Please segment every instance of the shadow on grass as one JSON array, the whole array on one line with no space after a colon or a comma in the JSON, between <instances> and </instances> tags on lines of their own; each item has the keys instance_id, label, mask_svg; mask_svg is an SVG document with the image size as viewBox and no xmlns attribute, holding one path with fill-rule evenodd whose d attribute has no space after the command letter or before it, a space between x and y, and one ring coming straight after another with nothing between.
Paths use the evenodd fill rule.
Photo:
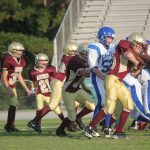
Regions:
<instances>
[{"instance_id":1,"label":"shadow on grass","mask_svg":"<svg viewBox=\"0 0 150 150\"><path fill-rule=\"evenodd\" d=\"M0 137L12 137L10 136L17 137L33 137L31 136L36 137L34 136L43 137L50 137L65 138L76 139L81 140L82 138L82 140L86 139L85 140L87 139L82 132L82 131L71 132L67 131L66 130L67 136L57 136L55 132L56 130L56 128L48 128L42 129L42 133L38 133L33 130L29 128L30 129L26 129L19 131L21 132L9 133L4 130L0 129Z\"/></svg>"}]
</instances>

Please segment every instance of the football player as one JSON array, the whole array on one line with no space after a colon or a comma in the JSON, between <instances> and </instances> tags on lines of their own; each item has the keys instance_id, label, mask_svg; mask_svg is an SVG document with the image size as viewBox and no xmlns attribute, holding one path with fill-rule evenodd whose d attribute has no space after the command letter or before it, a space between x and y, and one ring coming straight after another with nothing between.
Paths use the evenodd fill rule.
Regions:
<instances>
[{"instance_id":1,"label":"football player","mask_svg":"<svg viewBox=\"0 0 150 150\"><path fill-rule=\"evenodd\" d=\"M72 42L68 44L65 49L65 53L62 57L60 65L58 69L58 70L55 75L51 81L51 88L52 86L51 93L51 98L48 105L44 106L37 114L34 119L28 122L27 126L32 128L37 132L41 132L40 127L39 129L38 123L41 119L43 117L49 112L55 110L56 108L59 104L62 99L62 87L66 78L66 69L67 65L70 60L76 53L77 48L77 44ZM64 118L63 113L62 116L58 116L61 118L62 121Z\"/></svg>"},{"instance_id":2,"label":"football player","mask_svg":"<svg viewBox=\"0 0 150 150\"><path fill-rule=\"evenodd\" d=\"M139 68L138 71L134 72L132 72L126 75L123 80L129 89L130 89L133 101L134 101L135 108L134 109L131 113L131 117L135 119L139 116L139 114L143 116L144 118L148 119L149 117L146 113L144 109L144 107L142 95L142 87L140 82L137 78L137 77L140 73L144 71L143 68L143 66L138 65ZM144 37L141 33L132 33L132 34L128 36L127 40L131 43L133 48L135 49L137 53L146 54L146 41ZM132 128L132 126L136 129L133 124L128 128ZM136 122L136 126L137 128L137 124Z\"/></svg>"},{"instance_id":3,"label":"football player","mask_svg":"<svg viewBox=\"0 0 150 150\"><path fill-rule=\"evenodd\" d=\"M140 101L138 105L141 105L140 109L135 109L133 115L132 115L135 120L132 123L130 127L129 125L129 129L138 129L143 130L148 122L150 122L150 107L149 109L150 104L149 102L150 96L149 92L150 88L150 72L149 68L145 67L144 67L139 75L137 79L139 79L137 80L141 83L142 91L142 101ZM147 54L150 55L150 48L149 50L150 41L146 40L147 44Z\"/></svg>"},{"instance_id":4,"label":"football player","mask_svg":"<svg viewBox=\"0 0 150 150\"><path fill-rule=\"evenodd\" d=\"M45 103L48 104L49 104L51 92L51 87L50 83L51 79L55 76L56 72L56 71L55 67L51 66L48 66L49 59L47 55L42 53L38 53L40 54L35 55L35 64L34 68L32 68L29 72L29 78L31 82L31 86L33 90L34 93L34 90L36 94L36 98L37 108L36 114L43 108ZM54 110L55 113L61 118L62 118L63 114L59 106L59 104ZM41 120L39 120L38 123L39 128L41 128ZM36 88L36 92L34 89Z\"/></svg>"},{"instance_id":5,"label":"football player","mask_svg":"<svg viewBox=\"0 0 150 150\"><path fill-rule=\"evenodd\" d=\"M115 49L116 44L115 44L114 40L115 36L115 32L112 28L108 27L103 27L99 29L97 37L99 41L99 42L94 43L90 43L88 46L89 50L88 55L88 62L90 69L90 77L97 96L98 102L96 108L94 112L93 119L105 103L105 95L104 84L104 80L109 70L112 65ZM110 126L110 120L111 116L107 115L105 119L105 126L108 127Z\"/></svg>"},{"instance_id":6,"label":"football player","mask_svg":"<svg viewBox=\"0 0 150 150\"><path fill-rule=\"evenodd\" d=\"M22 72L24 68L26 65L25 59L22 56L25 49L23 45L21 43L17 42L12 42L8 47L8 53L4 55L2 67L2 81L5 88L10 98L10 105L8 111L7 123L6 124L4 128L6 131L10 133L19 131L15 126L14 124L15 122L16 108L18 104L17 94L16 89L16 81L19 80L19 81L27 93L28 94L30 94L31 93L26 84L22 76Z\"/></svg>"},{"instance_id":7,"label":"football player","mask_svg":"<svg viewBox=\"0 0 150 150\"><path fill-rule=\"evenodd\" d=\"M86 60L87 60L87 53L88 49L84 44L80 44L78 48L78 54L80 54L76 56L71 59L67 66L67 78L64 84L63 89L62 96L63 94L63 99L67 112L68 116L61 124L57 129L56 131L56 135L61 136L65 136L66 134L64 130L66 126L67 128L68 126L69 131L73 131L72 132L76 130L76 120L79 118L81 118L87 114L91 112L95 109L95 105L89 94L82 88L80 88L80 85L82 85L84 78L89 76L89 71ZM82 104L83 108L76 116L76 112L75 101L76 101ZM94 136L98 136L100 135L93 131Z\"/></svg>"},{"instance_id":8,"label":"football player","mask_svg":"<svg viewBox=\"0 0 150 150\"><path fill-rule=\"evenodd\" d=\"M139 62L138 62L133 54L129 52L130 51L128 50L133 48L131 42L130 42L126 40L121 40L116 47L115 54L113 61L113 65L111 69L106 77L105 82L106 100L106 104L103 108L90 123L89 125L84 132L86 137L92 138L91 130L92 130L95 125L107 115L112 115L114 112L116 106L116 102L118 99L121 103L123 107L119 120L119 123L114 133L113 138L125 138L125 136L123 132L123 128L129 115L131 110L133 110L134 106L132 98L130 92L127 88L122 81L126 75L130 72L132 67L134 66L138 66L139 64Z\"/></svg>"}]
</instances>

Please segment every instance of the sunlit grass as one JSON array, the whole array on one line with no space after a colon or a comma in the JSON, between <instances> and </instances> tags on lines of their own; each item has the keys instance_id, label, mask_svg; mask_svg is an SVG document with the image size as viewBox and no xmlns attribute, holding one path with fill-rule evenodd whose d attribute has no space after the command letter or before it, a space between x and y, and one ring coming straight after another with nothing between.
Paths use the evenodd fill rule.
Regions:
<instances>
[{"instance_id":1,"label":"sunlit grass","mask_svg":"<svg viewBox=\"0 0 150 150\"><path fill-rule=\"evenodd\" d=\"M77 131L76 133L72 133L68 132L68 137L57 137L55 133L55 129L59 126L61 120L57 119L50 119L48 120L43 120L42 124L43 128L43 132L40 134L36 133L31 129L29 129L26 125L28 121L26 120L20 121L16 121L17 128L18 127L21 131L21 132L13 134L6 133L3 129L5 122L3 121L0 122L0 150L10 150L8 149L15 150L127 150L125 149L134 150L144 150L149 149L150 143L150 130L140 131L132 131L126 130L126 134L128 135L129 139L121 139L117 140L111 139L106 139L103 137L103 133L101 131L99 126L98 129L99 133L100 131L101 137L97 138L94 138L91 140L85 137L81 131ZM85 118L84 121L87 125L90 119Z\"/></svg>"}]
</instances>

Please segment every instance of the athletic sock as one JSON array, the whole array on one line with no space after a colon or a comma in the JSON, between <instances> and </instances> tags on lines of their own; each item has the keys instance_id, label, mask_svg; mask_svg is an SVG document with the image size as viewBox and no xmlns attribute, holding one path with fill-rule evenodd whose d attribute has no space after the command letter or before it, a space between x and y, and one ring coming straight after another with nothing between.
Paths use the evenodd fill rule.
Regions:
<instances>
[{"instance_id":1,"label":"athletic sock","mask_svg":"<svg viewBox=\"0 0 150 150\"><path fill-rule=\"evenodd\" d=\"M92 112L93 111L85 107L77 114L77 118L81 118L86 115Z\"/></svg>"},{"instance_id":2,"label":"athletic sock","mask_svg":"<svg viewBox=\"0 0 150 150\"><path fill-rule=\"evenodd\" d=\"M103 108L95 117L90 123L89 125L93 127L95 127L99 121L101 121L106 115L106 114L103 110Z\"/></svg>"},{"instance_id":3,"label":"athletic sock","mask_svg":"<svg viewBox=\"0 0 150 150\"><path fill-rule=\"evenodd\" d=\"M16 107L11 105L10 106L8 110L7 124L8 127L10 127L14 126L15 117L16 113Z\"/></svg>"},{"instance_id":4,"label":"athletic sock","mask_svg":"<svg viewBox=\"0 0 150 150\"><path fill-rule=\"evenodd\" d=\"M130 112L123 110L120 116L119 123L116 129L116 132L122 132L123 130L123 128L127 120L130 113Z\"/></svg>"},{"instance_id":5,"label":"athletic sock","mask_svg":"<svg viewBox=\"0 0 150 150\"><path fill-rule=\"evenodd\" d=\"M58 115L59 117L62 121L65 119L63 113L62 112Z\"/></svg>"},{"instance_id":6,"label":"athletic sock","mask_svg":"<svg viewBox=\"0 0 150 150\"><path fill-rule=\"evenodd\" d=\"M43 117L49 112L51 111L50 107L47 105L44 107L43 107L35 117L36 118L32 119L38 123L39 120Z\"/></svg>"}]
</instances>

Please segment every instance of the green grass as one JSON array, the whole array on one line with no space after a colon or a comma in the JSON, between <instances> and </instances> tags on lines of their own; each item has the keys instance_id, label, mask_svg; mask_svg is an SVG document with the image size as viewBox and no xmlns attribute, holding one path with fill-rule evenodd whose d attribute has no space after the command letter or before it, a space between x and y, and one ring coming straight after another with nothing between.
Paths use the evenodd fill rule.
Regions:
<instances>
[{"instance_id":1,"label":"green grass","mask_svg":"<svg viewBox=\"0 0 150 150\"><path fill-rule=\"evenodd\" d=\"M0 150L53 150L128 150L145 150L149 149L150 145L150 130L142 131L132 131L126 130L127 136L128 134L129 139L121 139L117 140L111 139L107 139L103 138L103 134L100 131L100 127L99 130L101 137L98 138L88 139L80 132L73 133L67 132L69 135L69 137L57 137L55 134L55 130L58 126L60 123L59 119L52 119L50 120L43 120L42 125L43 123L43 132L40 134L34 132L33 130L26 127L27 121L16 121L17 128L18 127L21 131L21 132L13 134L6 133L3 129L3 127L5 123L4 121L0 121ZM87 124L89 121L89 119L86 119L83 121Z\"/></svg>"}]
</instances>

